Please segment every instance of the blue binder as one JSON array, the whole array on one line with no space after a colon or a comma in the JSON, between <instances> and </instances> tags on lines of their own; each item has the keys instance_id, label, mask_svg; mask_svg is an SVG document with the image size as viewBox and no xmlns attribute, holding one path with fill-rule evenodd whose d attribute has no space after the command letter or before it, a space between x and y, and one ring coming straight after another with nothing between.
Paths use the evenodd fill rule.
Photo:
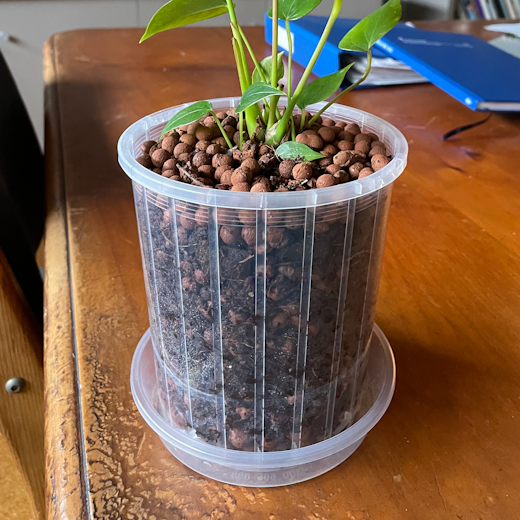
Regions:
<instances>
[{"instance_id":1,"label":"blue binder","mask_svg":"<svg viewBox=\"0 0 520 520\"><path fill-rule=\"evenodd\" d=\"M473 110L486 111L520 111L520 60L474 36L461 34L421 30L408 27L404 28L397 26L375 44L390 56L402 61L437 86Z\"/></svg>"},{"instance_id":2,"label":"blue binder","mask_svg":"<svg viewBox=\"0 0 520 520\"><path fill-rule=\"evenodd\" d=\"M319 58L312 72L321 77L336 72L351 62L348 58L353 52L345 52L338 48L339 43L343 36L360 20L352 19L338 19L335 24ZM291 22L290 26L293 37L293 60L304 66L309 62L327 22L327 18L318 16L307 16L297 21ZM285 22L279 21L279 49L287 51L288 36L285 29ZM272 20L265 14L265 38L268 43L272 44ZM374 56L379 57L389 57L384 51L375 49Z\"/></svg>"},{"instance_id":3,"label":"blue binder","mask_svg":"<svg viewBox=\"0 0 520 520\"><path fill-rule=\"evenodd\" d=\"M473 110L488 111L520 111L520 60L474 36L461 34L422 30L400 23L374 45L373 54L377 57L392 57L403 62L437 86ZM309 62L326 22L326 17L308 16L290 24L294 45L294 60L305 66ZM313 70L319 76L324 76L335 72L350 62L348 58L352 53L343 51L338 48L339 41L358 20L340 19L336 23ZM282 21L279 26L280 37L279 41L280 49L287 50L286 44L288 36L285 31L285 25ZM265 31L267 41L272 42L271 19L266 16Z\"/></svg>"}]
</instances>

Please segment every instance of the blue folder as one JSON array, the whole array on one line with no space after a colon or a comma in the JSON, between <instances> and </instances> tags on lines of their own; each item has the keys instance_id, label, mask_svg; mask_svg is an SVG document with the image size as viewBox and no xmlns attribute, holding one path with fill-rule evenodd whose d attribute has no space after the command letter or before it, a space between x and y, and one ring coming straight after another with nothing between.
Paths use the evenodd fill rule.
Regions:
<instances>
[{"instance_id":1,"label":"blue folder","mask_svg":"<svg viewBox=\"0 0 520 520\"><path fill-rule=\"evenodd\" d=\"M354 53L343 51L337 47L343 37L359 20L355 19L338 19L335 24L319 58L313 70L314 74L321 77L336 72L350 62L348 56ZM327 21L327 17L315 16L307 16L297 21L291 22L290 26L293 37L293 60L304 66L308 63L317 45ZM285 22L279 21L279 49L288 51L286 43L288 38L285 28ZM265 14L265 38L268 43L272 44L272 20ZM374 57L389 57L383 50L374 49Z\"/></svg>"},{"instance_id":2,"label":"blue folder","mask_svg":"<svg viewBox=\"0 0 520 520\"><path fill-rule=\"evenodd\" d=\"M492 111L520 111L520 60L474 36L461 34L422 30L400 23L374 45L373 55L377 57L392 57L403 62L437 86L473 110ZM341 39L358 20L338 19L313 70L319 76L324 76L335 72L349 63L348 56L353 53L340 50L338 46ZM326 22L326 17L308 16L290 24L293 35L295 61L305 66L309 62ZM286 50L287 36L284 23L280 22L280 48ZM267 41L272 42L271 20L266 15L265 32Z\"/></svg>"},{"instance_id":3,"label":"blue folder","mask_svg":"<svg viewBox=\"0 0 520 520\"><path fill-rule=\"evenodd\" d=\"M437 86L473 110L492 111L520 111L520 60L474 36L446 32L428 31L408 27L404 28L397 26L375 44L390 56L403 62Z\"/></svg>"}]
</instances>

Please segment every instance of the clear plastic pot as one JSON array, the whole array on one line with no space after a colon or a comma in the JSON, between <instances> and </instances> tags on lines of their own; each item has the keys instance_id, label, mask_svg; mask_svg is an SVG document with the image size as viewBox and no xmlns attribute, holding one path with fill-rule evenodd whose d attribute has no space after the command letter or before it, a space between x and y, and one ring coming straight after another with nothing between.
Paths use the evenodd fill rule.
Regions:
<instances>
[{"instance_id":1,"label":"clear plastic pot","mask_svg":"<svg viewBox=\"0 0 520 520\"><path fill-rule=\"evenodd\" d=\"M364 112L335 104L324 116L358 124L362 129L376 133L394 157L388 165L369 177L330 188L282 193L245 193L209 189L173 181L151 172L136 162L141 142L158 137L165 123L186 104L155 113L136 122L125 131L118 144L119 162L133 184L162 414L168 422L209 443L228 450L263 452L293 450L324 441L345 430L359 418L366 387L365 380L392 185L406 166L407 144L402 134L387 122ZM237 106L239 98L211 100L215 109L222 110ZM320 109L322 103L308 109Z\"/></svg>"}]
</instances>

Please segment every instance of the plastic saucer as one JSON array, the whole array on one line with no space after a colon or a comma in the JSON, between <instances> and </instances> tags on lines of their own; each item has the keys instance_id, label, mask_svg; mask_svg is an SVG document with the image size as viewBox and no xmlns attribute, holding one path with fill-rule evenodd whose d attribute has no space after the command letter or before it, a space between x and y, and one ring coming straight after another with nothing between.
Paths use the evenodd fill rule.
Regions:
<instances>
[{"instance_id":1,"label":"plastic saucer","mask_svg":"<svg viewBox=\"0 0 520 520\"><path fill-rule=\"evenodd\" d=\"M131 370L131 389L137 408L150 427L157 433L168 450L180 461L188 467L205 476L229 484L256 487L272 487L292 484L311 479L330 470L343 462L358 448L368 433L379 421L389 406L395 387L395 361L390 344L379 327L375 325L372 335L366 376L371 389L369 396L370 402L366 403L366 413L352 425L342 432L326 440L302 448L273 452L248 452L226 449L208 444L187 431L167 422L154 407L156 400L156 377L154 355L150 331L146 331L135 350Z\"/></svg>"}]
</instances>

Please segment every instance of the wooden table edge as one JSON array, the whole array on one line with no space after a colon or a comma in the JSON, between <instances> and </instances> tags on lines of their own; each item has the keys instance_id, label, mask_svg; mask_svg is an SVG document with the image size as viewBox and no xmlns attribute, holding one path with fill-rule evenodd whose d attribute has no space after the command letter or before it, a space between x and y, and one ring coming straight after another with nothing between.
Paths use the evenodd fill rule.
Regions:
<instances>
[{"instance_id":1,"label":"wooden table edge","mask_svg":"<svg viewBox=\"0 0 520 520\"><path fill-rule=\"evenodd\" d=\"M81 423L78 388L69 266L68 261L68 234L62 152L55 41L60 36L54 35L45 42L43 57L43 68L45 91L45 145L46 167L46 200L45 250L44 370L45 430L44 435L46 476L45 480L47 519L52 520L88 519L85 481L83 472L84 450L80 436Z\"/></svg>"}]
</instances>

